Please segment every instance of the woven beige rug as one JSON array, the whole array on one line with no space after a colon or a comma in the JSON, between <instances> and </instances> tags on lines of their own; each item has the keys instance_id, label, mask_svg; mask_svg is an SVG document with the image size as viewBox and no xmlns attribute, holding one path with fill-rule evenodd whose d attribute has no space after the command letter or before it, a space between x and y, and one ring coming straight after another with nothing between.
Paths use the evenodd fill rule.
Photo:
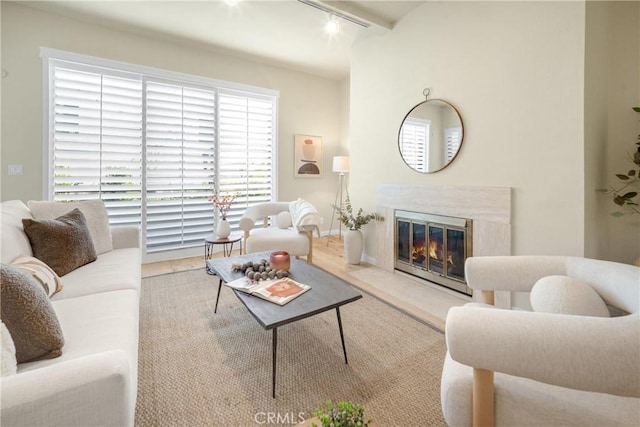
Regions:
<instances>
[{"instance_id":1,"label":"woven beige rug","mask_svg":"<svg viewBox=\"0 0 640 427\"><path fill-rule=\"evenodd\" d=\"M440 379L445 350L443 335L369 295L341 308L349 365L344 363L335 310L287 325L278 329L277 389L275 400L271 396L271 331L265 331L247 311L231 290L223 286L217 315L213 313L218 280L200 269L143 279L140 314L139 378L136 420L137 426L226 426L293 425L311 416L312 412L327 399L353 401L365 406L365 415L373 417L375 426L444 426L440 405Z\"/></svg>"}]
</instances>

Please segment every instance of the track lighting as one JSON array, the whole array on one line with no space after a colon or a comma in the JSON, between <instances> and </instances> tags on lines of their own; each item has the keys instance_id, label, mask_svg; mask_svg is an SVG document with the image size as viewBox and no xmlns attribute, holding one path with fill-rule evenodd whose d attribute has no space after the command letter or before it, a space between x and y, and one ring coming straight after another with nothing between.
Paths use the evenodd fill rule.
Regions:
<instances>
[{"instance_id":1,"label":"track lighting","mask_svg":"<svg viewBox=\"0 0 640 427\"><path fill-rule=\"evenodd\" d=\"M345 13L341 13L341 12L324 4L317 2L314 0L297 0L301 3L315 8L323 11L330 14L330 22L332 21L335 23L331 24L328 22L325 26L325 30L329 33L328 25L335 27L334 33L339 29L339 24L335 17L337 17L363 27L367 29L370 25L369 23L356 18Z\"/></svg>"},{"instance_id":2,"label":"track lighting","mask_svg":"<svg viewBox=\"0 0 640 427\"><path fill-rule=\"evenodd\" d=\"M329 34L336 34L339 30L339 23L333 16L333 14L329 14L329 19L325 25L325 32Z\"/></svg>"}]
</instances>

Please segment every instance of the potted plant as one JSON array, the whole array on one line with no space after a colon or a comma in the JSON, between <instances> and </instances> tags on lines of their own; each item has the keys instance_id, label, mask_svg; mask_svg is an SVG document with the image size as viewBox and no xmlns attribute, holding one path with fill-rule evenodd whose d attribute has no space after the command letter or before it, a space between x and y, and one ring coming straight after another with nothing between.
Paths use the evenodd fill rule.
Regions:
<instances>
[{"instance_id":1,"label":"potted plant","mask_svg":"<svg viewBox=\"0 0 640 427\"><path fill-rule=\"evenodd\" d=\"M324 408L318 408L313 415L318 418L321 423L322 427L365 427L370 425L374 420L370 417L365 422L364 413L364 407L358 404L346 401L339 402L334 406L330 399L325 404ZM311 427L319 427L312 421Z\"/></svg>"},{"instance_id":2,"label":"potted plant","mask_svg":"<svg viewBox=\"0 0 640 427\"><path fill-rule=\"evenodd\" d=\"M376 213L372 213L364 214L362 207L354 214L352 205L349 197L347 197L345 203L344 209L334 205L333 206L338 216L338 220L346 227L344 248L345 252L345 259L348 264L359 264L362 256L363 248L363 236L360 228L373 220L384 220L383 216Z\"/></svg>"},{"instance_id":3,"label":"potted plant","mask_svg":"<svg viewBox=\"0 0 640 427\"><path fill-rule=\"evenodd\" d=\"M611 214L618 217L627 214L640 214L640 208L638 202L638 192L629 190L640 183L640 135L638 135L638 139L635 144L637 147L635 152L631 155L627 155L628 159L634 166L626 173L620 173L615 175L621 183L616 186L611 185L609 189L600 190L602 191L611 194L613 198L613 202L622 209ZM635 112L640 113L640 107L632 107Z\"/></svg>"}]
</instances>

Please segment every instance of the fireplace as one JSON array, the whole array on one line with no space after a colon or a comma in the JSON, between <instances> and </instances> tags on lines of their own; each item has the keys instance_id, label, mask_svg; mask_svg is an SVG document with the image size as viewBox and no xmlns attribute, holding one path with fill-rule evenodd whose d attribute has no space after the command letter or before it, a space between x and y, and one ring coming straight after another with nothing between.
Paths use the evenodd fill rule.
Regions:
<instances>
[{"instance_id":1,"label":"fireplace","mask_svg":"<svg viewBox=\"0 0 640 427\"><path fill-rule=\"evenodd\" d=\"M402 271L438 284L470 296L473 292L466 284L464 265L466 258L472 256L472 220L468 219L399 210L395 210L395 269Z\"/></svg>"}]
</instances>

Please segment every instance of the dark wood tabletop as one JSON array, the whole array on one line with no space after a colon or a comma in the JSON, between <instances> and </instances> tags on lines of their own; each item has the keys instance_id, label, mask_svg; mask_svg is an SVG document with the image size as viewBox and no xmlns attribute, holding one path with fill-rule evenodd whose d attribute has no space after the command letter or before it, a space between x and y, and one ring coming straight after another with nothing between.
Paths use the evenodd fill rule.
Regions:
<instances>
[{"instance_id":1,"label":"dark wood tabletop","mask_svg":"<svg viewBox=\"0 0 640 427\"><path fill-rule=\"evenodd\" d=\"M362 298L362 294L355 289L347 282L313 265L292 257L289 272L293 280L309 285L311 289L283 306L278 305L233 289L233 291L262 327L268 330L339 307ZM208 260L207 265L221 280L227 283L243 276L241 272L232 270L232 264L240 264L250 261L258 262L263 259L269 259L270 252L260 252L246 255L226 258L219 258Z\"/></svg>"}]
</instances>

